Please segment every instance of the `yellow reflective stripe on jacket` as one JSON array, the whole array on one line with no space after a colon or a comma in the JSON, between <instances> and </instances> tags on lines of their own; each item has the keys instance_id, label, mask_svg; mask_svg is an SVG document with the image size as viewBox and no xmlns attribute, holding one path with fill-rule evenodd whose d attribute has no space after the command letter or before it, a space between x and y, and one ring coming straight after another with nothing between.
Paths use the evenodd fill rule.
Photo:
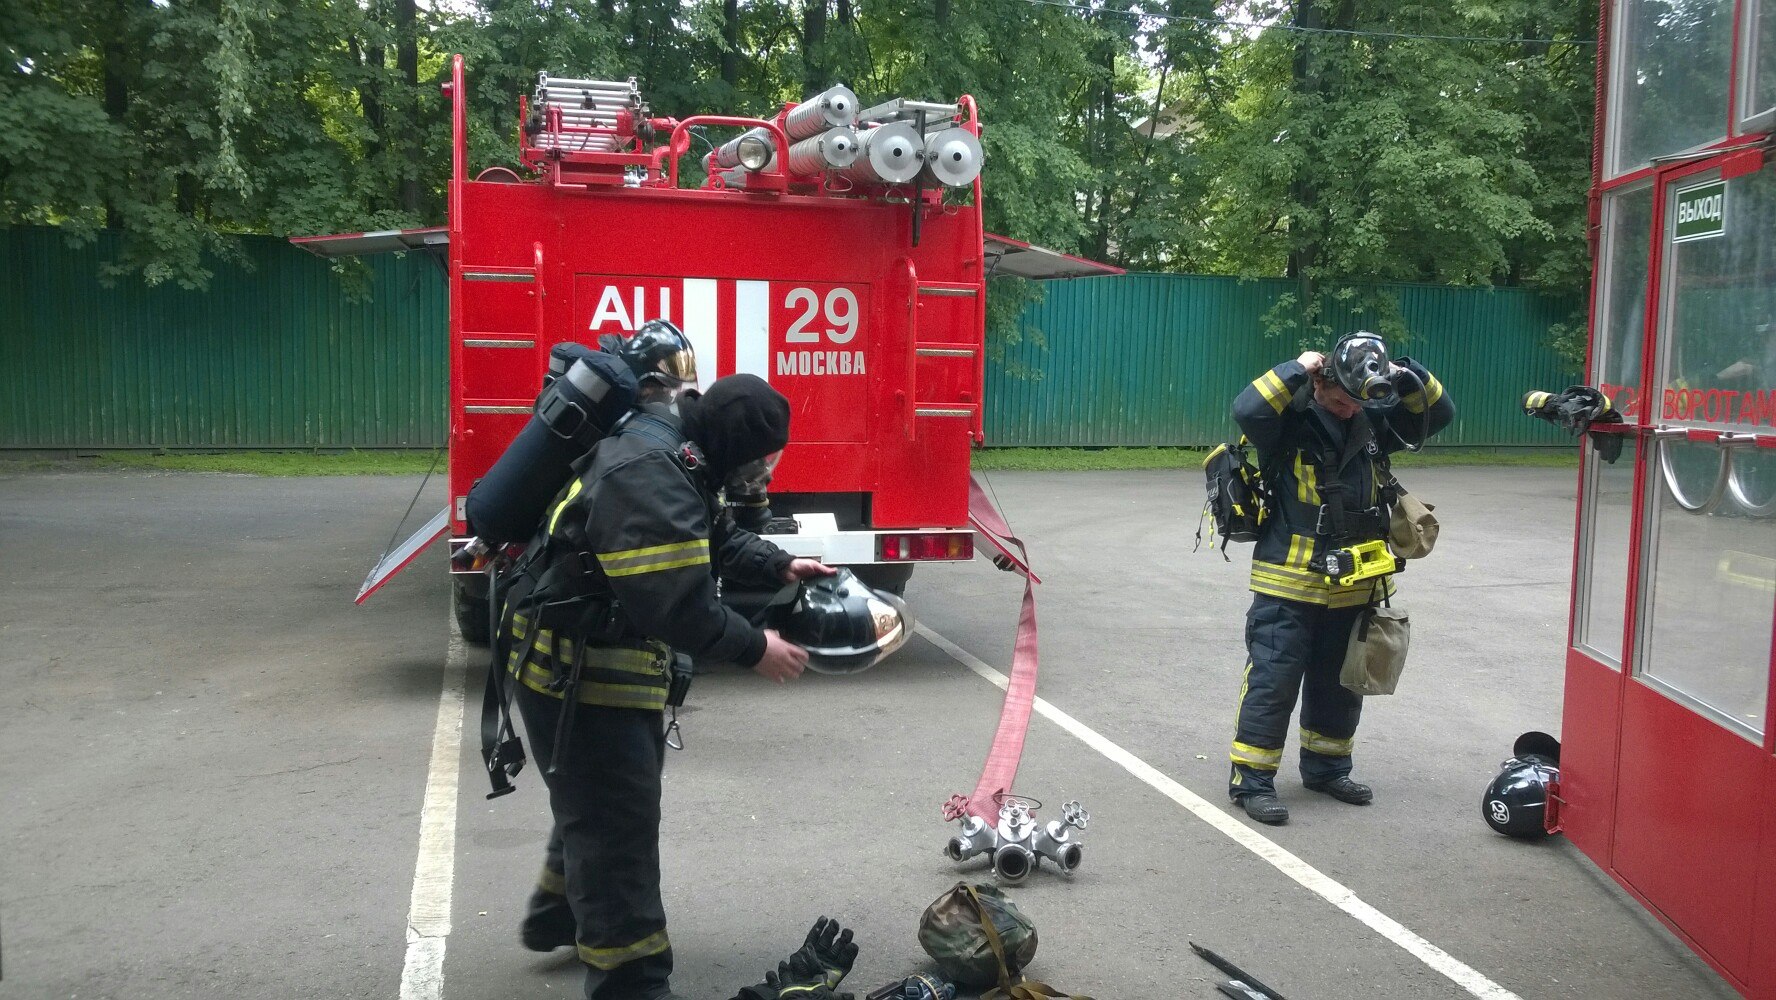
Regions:
<instances>
[{"instance_id":1,"label":"yellow reflective stripe on jacket","mask_svg":"<svg viewBox=\"0 0 1776 1000\"><path fill-rule=\"evenodd\" d=\"M1351 756L1354 748L1354 739L1334 739L1304 727L1299 730L1302 749L1329 756Z\"/></svg>"},{"instance_id":2,"label":"yellow reflective stripe on jacket","mask_svg":"<svg viewBox=\"0 0 1776 1000\"><path fill-rule=\"evenodd\" d=\"M578 496L582 489L582 481L576 478L569 486L567 494L551 514L548 524L547 534L553 535L559 519L566 507Z\"/></svg>"},{"instance_id":3,"label":"yellow reflective stripe on jacket","mask_svg":"<svg viewBox=\"0 0 1776 1000\"><path fill-rule=\"evenodd\" d=\"M587 668L603 669L649 677L663 675L665 659L661 654L650 650L593 646L586 650L582 665ZM558 652L563 665L576 660L577 650L572 641L562 641L558 648L544 637L540 636L533 644L534 651L552 657ZM519 650L513 650L509 655L509 667L515 664Z\"/></svg>"},{"instance_id":4,"label":"yellow reflective stripe on jacket","mask_svg":"<svg viewBox=\"0 0 1776 1000\"><path fill-rule=\"evenodd\" d=\"M565 878L563 873L555 872L545 866L542 870L537 882L537 888L543 892L555 895L565 895Z\"/></svg>"},{"instance_id":5,"label":"yellow reflective stripe on jacket","mask_svg":"<svg viewBox=\"0 0 1776 1000\"><path fill-rule=\"evenodd\" d=\"M668 651L664 644L651 644L647 649L616 646L589 646L583 664L587 668L606 669L652 677L664 674ZM553 657L558 653L564 662L572 662L576 655L576 643L572 640L556 640L552 629L540 629L533 641L532 649L536 652ZM529 628L530 620L522 614L514 614L511 632L514 639L520 639ZM514 648L508 658L508 672L515 664L519 650Z\"/></svg>"},{"instance_id":6,"label":"yellow reflective stripe on jacket","mask_svg":"<svg viewBox=\"0 0 1776 1000\"><path fill-rule=\"evenodd\" d=\"M598 561L608 577L635 575L709 563L708 538L597 554Z\"/></svg>"},{"instance_id":7,"label":"yellow reflective stripe on jacket","mask_svg":"<svg viewBox=\"0 0 1776 1000\"><path fill-rule=\"evenodd\" d=\"M577 946L579 957L583 962L604 971L610 971L628 962L662 953L671 947L666 930L662 929L631 944L618 947L594 948L582 943Z\"/></svg>"},{"instance_id":8,"label":"yellow reflective stripe on jacket","mask_svg":"<svg viewBox=\"0 0 1776 1000\"><path fill-rule=\"evenodd\" d=\"M1230 757L1233 763L1240 764L1264 770L1277 770L1280 766L1282 755L1282 749L1269 749L1257 747L1235 740L1232 744Z\"/></svg>"},{"instance_id":9,"label":"yellow reflective stripe on jacket","mask_svg":"<svg viewBox=\"0 0 1776 1000\"><path fill-rule=\"evenodd\" d=\"M1297 480L1297 499L1304 504L1318 506L1321 502L1317 482L1316 467L1310 462L1305 462L1299 451L1294 458L1294 473Z\"/></svg>"},{"instance_id":10,"label":"yellow reflective stripe on jacket","mask_svg":"<svg viewBox=\"0 0 1776 1000\"><path fill-rule=\"evenodd\" d=\"M1285 567L1293 569L1307 570L1314 550L1314 541L1312 537L1300 534L1292 534L1290 548L1286 558Z\"/></svg>"},{"instance_id":11,"label":"yellow reflective stripe on jacket","mask_svg":"<svg viewBox=\"0 0 1776 1000\"><path fill-rule=\"evenodd\" d=\"M1375 579L1363 580L1347 586L1334 584L1322 573L1308 568L1269 562L1255 559L1252 564L1249 587L1253 592L1295 601L1337 608L1360 606L1384 595L1391 596L1396 590L1391 574L1383 579L1378 592ZM1311 544L1303 548L1311 553Z\"/></svg>"},{"instance_id":12,"label":"yellow reflective stripe on jacket","mask_svg":"<svg viewBox=\"0 0 1776 1000\"><path fill-rule=\"evenodd\" d=\"M659 684L619 684L582 680L579 685L578 703L605 707L663 711L668 692L666 676L662 674ZM539 694L558 699L563 697L562 693L550 689L549 684L552 674L534 664L528 664L520 680L525 687Z\"/></svg>"},{"instance_id":13,"label":"yellow reflective stripe on jacket","mask_svg":"<svg viewBox=\"0 0 1776 1000\"><path fill-rule=\"evenodd\" d=\"M1285 383L1273 370L1257 378L1252 384L1276 413L1280 414L1287 406L1290 399Z\"/></svg>"},{"instance_id":14,"label":"yellow reflective stripe on jacket","mask_svg":"<svg viewBox=\"0 0 1776 1000\"><path fill-rule=\"evenodd\" d=\"M1423 413L1428 407L1436 404L1443 394L1444 390L1440 382L1434 376L1430 376L1426 379L1424 392L1413 392L1402 397L1402 401L1408 411L1415 413Z\"/></svg>"}]
</instances>

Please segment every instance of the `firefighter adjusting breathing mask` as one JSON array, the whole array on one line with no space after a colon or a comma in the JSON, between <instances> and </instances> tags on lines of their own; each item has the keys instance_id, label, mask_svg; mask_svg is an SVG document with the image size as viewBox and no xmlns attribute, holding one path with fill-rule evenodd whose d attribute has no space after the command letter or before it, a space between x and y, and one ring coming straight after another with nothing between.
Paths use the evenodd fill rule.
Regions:
<instances>
[{"instance_id":1,"label":"firefighter adjusting breathing mask","mask_svg":"<svg viewBox=\"0 0 1776 1000\"><path fill-rule=\"evenodd\" d=\"M1386 343L1377 335L1363 330L1343 336L1335 345L1325 367L1329 376L1357 401L1366 405L1380 405L1393 402L1397 394L1389 375L1393 368Z\"/></svg>"}]
</instances>

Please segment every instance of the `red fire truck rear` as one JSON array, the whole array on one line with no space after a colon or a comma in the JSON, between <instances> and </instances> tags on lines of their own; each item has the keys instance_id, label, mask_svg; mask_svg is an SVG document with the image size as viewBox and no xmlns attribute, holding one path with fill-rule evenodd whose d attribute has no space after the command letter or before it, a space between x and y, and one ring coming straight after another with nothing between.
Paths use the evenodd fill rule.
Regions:
<instances>
[{"instance_id":1,"label":"red fire truck rear","mask_svg":"<svg viewBox=\"0 0 1776 1000\"><path fill-rule=\"evenodd\" d=\"M468 542L464 499L529 418L554 345L628 334L650 319L670 319L692 339L702 386L725 374L752 373L769 381L791 401L793 439L772 481L771 510L796 519L798 531L773 538L792 553L852 567L871 584L901 592L916 563L967 560L974 554L969 521L970 450L983 441L985 279L994 273L1040 278L1116 273L1116 269L982 233L980 120L971 97L944 104L895 98L866 108L842 85L762 119L700 114L680 120L653 116L635 82L540 77L519 108L520 173L501 166L468 175L462 58L452 68L453 151L446 228L295 239L323 257L402 249L448 251L450 321L449 506L409 540L383 556L359 595L360 602L448 531L453 552ZM471 640L485 638L486 576L453 569L458 622ZM680 168L699 146L702 182L691 187ZM710 128L737 135L718 145L707 137Z\"/></svg>"}]
</instances>

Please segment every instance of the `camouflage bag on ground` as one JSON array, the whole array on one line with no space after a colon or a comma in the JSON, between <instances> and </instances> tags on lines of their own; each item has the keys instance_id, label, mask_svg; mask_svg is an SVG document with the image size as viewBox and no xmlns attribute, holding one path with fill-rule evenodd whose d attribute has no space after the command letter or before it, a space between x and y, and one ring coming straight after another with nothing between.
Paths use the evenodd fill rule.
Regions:
<instances>
[{"instance_id":1,"label":"camouflage bag on ground","mask_svg":"<svg viewBox=\"0 0 1776 1000\"><path fill-rule=\"evenodd\" d=\"M1024 978L1022 971L1037 951L1037 933L1032 923L995 885L959 883L927 907L918 930L921 945L947 975L961 984L974 987L993 987L982 994L981 1000L1039 1000L1046 997L1062 1000L1092 1000L1088 997L1073 997L1043 983Z\"/></svg>"}]
</instances>

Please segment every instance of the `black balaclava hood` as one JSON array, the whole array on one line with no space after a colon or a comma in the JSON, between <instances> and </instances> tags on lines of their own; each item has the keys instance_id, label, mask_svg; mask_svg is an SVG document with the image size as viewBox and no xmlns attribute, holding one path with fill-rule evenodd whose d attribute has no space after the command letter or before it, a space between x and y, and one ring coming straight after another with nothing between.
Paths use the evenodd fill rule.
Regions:
<instances>
[{"instance_id":1,"label":"black balaclava hood","mask_svg":"<svg viewBox=\"0 0 1776 1000\"><path fill-rule=\"evenodd\" d=\"M709 464L708 481L719 486L737 467L781 450L788 443L791 413L787 399L756 375L736 374L716 380L701 397L686 397L679 400L682 427L686 437L699 446Z\"/></svg>"}]
</instances>

